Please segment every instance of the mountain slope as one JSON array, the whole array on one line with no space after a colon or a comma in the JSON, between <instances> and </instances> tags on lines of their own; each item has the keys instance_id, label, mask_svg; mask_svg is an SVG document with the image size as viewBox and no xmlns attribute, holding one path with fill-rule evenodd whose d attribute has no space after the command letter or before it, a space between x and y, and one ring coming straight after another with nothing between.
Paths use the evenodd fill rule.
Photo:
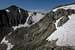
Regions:
<instances>
[{"instance_id":1,"label":"mountain slope","mask_svg":"<svg viewBox=\"0 0 75 50\"><path fill-rule=\"evenodd\" d=\"M67 21L69 22L66 22L63 26L59 27L57 27L57 30L47 39L51 39L49 40L54 39L58 38L60 40L57 41L57 45L62 46L66 46L64 45L68 46L66 45L75 46L75 21L74 23L75 19L75 13L73 14L72 14L67 17L71 18ZM62 8L66 10L69 10L67 9L71 10L75 10L75 4L71 5L63 6L53 9L54 12L58 10L58 9L62 9ZM57 20L56 24L56 26L58 22ZM71 12L70 10L69 14Z\"/></svg>"},{"instance_id":2,"label":"mountain slope","mask_svg":"<svg viewBox=\"0 0 75 50\"><path fill-rule=\"evenodd\" d=\"M7 43L3 42L5 41L1 42L4 43L8 45L8 41L10 45L11 44L15 47L11 50L21 49L20 50L22 49L27 50L42 50L47 49L45 50L50 49L52 49L50 50L56 49L57 46L58 45L63 46L65 45L66 47L65 43L66 45L66 41L62 39L66 39L66 37L69 37L65 35L69 33L69 35L75 35L69 30L75 27L73 26L74 27L70 26L74 24L75 17L74 19L73 16L75 16L75 15L72 14L75 14L75 10L73 9L68 8L71 6L67 6L69 7L66 6L68 9L62 8L56 8L56 11L55 9L47 13L46 15L38 14L37 15L32 17L34 21L35 22L31 24L30 27L26 27L25 22L23 25L19 25L16 27L13 28L19 28L14 30L15 31L9 32L11 33L7 35L5 39ZM51 41L45 40L48 38L49 40L54 39L56 39L56 40L55 41ZM67 45L69 44L72 42L68 43L70 41L67 41ZM74 30L75 29L71 30L74 31ZM71 46L73 44L69 45ZM64 37L63 35L64 33ZM58 38L57 40L56 38ZM57 45L56 44L57 41Z\"/></svg>"}]
</instances>

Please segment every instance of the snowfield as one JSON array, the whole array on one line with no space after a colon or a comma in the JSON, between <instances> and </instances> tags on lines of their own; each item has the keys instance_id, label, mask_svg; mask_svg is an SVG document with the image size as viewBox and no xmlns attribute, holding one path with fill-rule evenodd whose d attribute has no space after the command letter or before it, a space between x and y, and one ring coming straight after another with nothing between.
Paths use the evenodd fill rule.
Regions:
<instances>
[{"instance_id":1,"label":"snowfield","mask_svg":"<svg viewBox=\"0 0 75 50\"><path fill-rule=\"evenodd\" d=\"M57 27L57 29L49 38L48 36L48 40L54 40L58 38L57 45L62 46L66 46L70 45L71 46L75 46L75 14L73 14L69 16L70 20L69 18L68 22L66 22L63 26L59 27ZM61 8L66 9L75 9L75 5L70 5L66 6L63 6L55 9L52 11L56 11L56 10ZM58 22L57 20L56 24L57 26L57 22Z\"/></svg>"},{"instance_id":2,"label":"snowfield","mask_svg":"<svg viewBox=\"0 0 75 50\"><path fill-rule=\"evenodd\" d=\"M57 29L49 38L48 36L48 40L54 40L58 38L57 45L62 46L66 46L64 45L68 46L66 45L75 46L75 14L72 15L68 17L71 17L69 21L68 19L68 23L67 21L63 26L59 27L57 27ZM56 22L56 24L57 24L57 23Z\"/></svg>"}]
</instances>

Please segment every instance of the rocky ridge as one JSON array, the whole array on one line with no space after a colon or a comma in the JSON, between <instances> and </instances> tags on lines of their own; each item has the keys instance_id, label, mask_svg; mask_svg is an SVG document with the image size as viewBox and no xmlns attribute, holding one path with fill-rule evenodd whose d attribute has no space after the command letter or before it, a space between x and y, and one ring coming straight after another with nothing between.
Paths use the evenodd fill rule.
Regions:
<instances>
[{"instance_id":1,"label":"rocky ridge","mask_svg":"<svg viewBox=\"0 0 75 50\"><path fill-rule=\"evenodd\" d=\"M41 19L41 20L30 27L25 27L19 28L16 30L11 32L13 33L11 35L7 35L6 39L10 41L9 42L13 44L14 46L15 44L14 48L10 49L13 50L17 50L15 49L20 50L55 50L53 49L57 48L56 43L57 40L51 42L55 42L53 43L50 42L52 41L45 40L56 30L56 28L55 24L58 19L60 19L58 22L57 26L59 27L66 23L69 19L69 17L67 16L74 14L75 14L75 10L73 9L67 9L67 10L62 8L60 9L59 9L56 11L51 11L45 15L43 19Z\"/></svg>"}]
</instances>

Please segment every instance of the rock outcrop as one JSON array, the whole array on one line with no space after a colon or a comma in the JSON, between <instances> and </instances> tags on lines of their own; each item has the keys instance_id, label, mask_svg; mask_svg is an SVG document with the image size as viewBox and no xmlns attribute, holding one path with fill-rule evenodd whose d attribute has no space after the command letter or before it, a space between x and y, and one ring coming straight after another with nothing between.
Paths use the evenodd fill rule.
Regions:
<instances>
[{"instance_id":1,"label":"rock outcrop","mask_svg":"<svg viewBox=\"0 0 75 50\"><path fill-rule=\"evenodd\" d=\"M7 15L9 18L9 25L12 26L16 26L20 24L24 24L25 23L28 16L28 11L18 7L14 5L11 6L5 9L7 13ZM8 11L7 12L7 10L8 10Z\"/></svg>"},{"instance_id":2,"label":"rock outcrop","mask_svg":"<svg viewBox=\"0 0 75 50\"><path fill-rule=\"evenodd\" d=\"M0 44L0 50L6 50L7 49L7 45L5 44Z\"/></svg>"},{"instance_id":3,"label":"rock outcrop","mask_svg":"<svg viewBox=\"0 0 75 50\"><path fill-rule=\"evenodd\" d=\"M12 25L13 26L18 26L20 24L24 24L25 23L28 16L28 11L27 10L23 10L23 9L18 7L14 5L11 6L5 9L1 10L0 11L0 43L1 41L2 40L4 36L9 35L7 34L13 31Z\"/></svg>"}]
</instances>

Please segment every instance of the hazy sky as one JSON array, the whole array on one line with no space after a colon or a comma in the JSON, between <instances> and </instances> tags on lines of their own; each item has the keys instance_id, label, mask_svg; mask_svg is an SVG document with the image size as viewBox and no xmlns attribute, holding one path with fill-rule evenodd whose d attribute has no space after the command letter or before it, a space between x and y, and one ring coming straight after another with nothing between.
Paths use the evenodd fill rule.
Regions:
<instances>
[{"instance_id":1,"label":"hazy sky","mask_svg":"<svg viewBox=\"0 0 75 50\"><path fill-rule=\"evenodd\" d=\"M75 0L0 0L0 9L1 9L5 8L11 5L16 5L25 9L51 9L56 6L58 5L70 3L74 3L75 1Z\"/></svg>"}]
</instances>

